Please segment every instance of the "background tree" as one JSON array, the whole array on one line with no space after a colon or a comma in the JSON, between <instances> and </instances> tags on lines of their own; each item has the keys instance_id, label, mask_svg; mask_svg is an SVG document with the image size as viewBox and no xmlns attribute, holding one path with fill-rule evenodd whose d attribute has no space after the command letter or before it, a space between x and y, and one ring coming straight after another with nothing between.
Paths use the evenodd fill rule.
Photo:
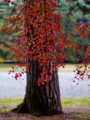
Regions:
<instances>
[{"instance_id":1,"label":"background tree","mask_svg":"<svg viewBox=\"0 0 90 120\"><path fill-rule=\"evenodd\" d=\"M90 10L90 6L89 4L85 4L84 0L71 0L69 4L66 4L66 1L64 0L63 1L59 0L59 3L57 3L56 11L54 12L59 12L61 14L62 18L62 25L63 31L66 36L69 34L67 33L72 33L73 29L73 27L77 26L76 22L82 22L86 24L90 24L90 16L89 12ZM65 49L65 53L66 57L64 58L64 62L67 63L81 63L84 59L85 54L89 43L89 38L85 39L86 38L80 38L80 36L76 34L75 33L73 39L72 37L72 42L73 42L79 46L78 50L76 46L75 50L76 48L76 51L71 50L67 48ZM81 48L84 47L84 51L85 52L81 53ZM84 11L84 7L85 5L86 9L89 9L86 11ZM89 35L90 37L90 34L88 31ZM81 40L78 40L79 39ZM58 51L59 53L59 50Z\"/></svg>"},{"instance_id":2,"label":"background tree","mask_svg":"<svg viewBox=\"0 0 90 120\"><path fill-rule=\"evenodd\" d=\"M9 62L7 61L16 62L14 61L16 60L11 57L15 54L14 53L13 51L10 51L11 44L15 42L15 38L16 40L19 36L20 31L17 30L15 33L7 34L6 31L1 34L0 35L0 60L2 58L4 61ZM10 7L9 3L6 3L2 0L0 2L0 29L2 27L3 23L5 20L6 19L10 17L11 16L17 16L14 14L13 15L10 13L13 13L17 12L18 14L19 11L20 6L19 8L19 6L22 5L22 2L18 2L18 6L18 7L13 6L16 5L17 5L17 1L13 1L13 5L11 6ZM9 27L9 25L6 26Z\"/></svg>"}]
</instances>

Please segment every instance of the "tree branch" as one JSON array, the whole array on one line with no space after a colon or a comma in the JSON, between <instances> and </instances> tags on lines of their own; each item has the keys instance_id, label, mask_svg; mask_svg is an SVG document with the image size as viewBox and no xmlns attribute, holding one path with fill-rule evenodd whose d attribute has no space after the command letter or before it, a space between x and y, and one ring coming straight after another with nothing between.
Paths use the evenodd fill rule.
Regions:
<instances>
[{"instance_id":1,"label":"tree branch","mask_svg":"<svg viewBox=\"0 0 90 120\"><path fill-rule=\"evenodd\" d=\"M10 48L11 46L4 42L5 41L0 41L0 44L4 44L6 46Z\"/></svg>"}]
</instances>

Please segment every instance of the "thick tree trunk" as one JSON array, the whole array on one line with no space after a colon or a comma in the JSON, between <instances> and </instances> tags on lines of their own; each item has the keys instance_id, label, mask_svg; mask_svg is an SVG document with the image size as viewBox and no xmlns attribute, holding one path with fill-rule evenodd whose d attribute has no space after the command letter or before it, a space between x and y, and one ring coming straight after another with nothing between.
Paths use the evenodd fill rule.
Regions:
<instances>
[{"instance_id":1,"label":"thick tree trunk","mask_svg":"<svg viewBox=\"0 0 90 120\"><path fill-rule=\"evenodd\" d=\"M58 77L56 69L56 66L53 67L53 69L55 70L50 73L48 73L48 76L50 76L50 81L46 81L45 84L45 85L38 86L38 79L41 75L39 74L43 71L41 70L46 66L40 66L40 63L36 60L31 60L31 58L28 58L27 61L27 63L30 63L29 70L27 70L27 80L26 93L23 103L17 107L18 108L12 110L12 111L16 111L20 113L29 113L35 115L46 115L57 114L62 113L62 110L60 98L59 86ZM51 63L52 65L52 61L51 61L48 67L45 67L49 70L48 71L52 68ZM34 33L34 29L32 27L32 33ZM30 34L28 34L28 39L30 36ZM25 0L24 1L25 3Z\"/></svg>"},{"instance_id":2,"label":"thick tree trunk","mask_svg":"<svg viewBox=\"0 0 90 120\"><path fill-rule=\"evenodd\" d=\"M46 115L57 114L62 113L62 109L60 100L59 85L57 71L53 71L50 75L50 81L45 83L45 85L38 86L37 81L37 80L40 75L40 73L41 69L42 69L37 61L27 61L31 63L30 67L27 74L27 80L26 93L23 103L16 108L17 112L31 113L35 115Z\"/></svg>"}]
</instances>

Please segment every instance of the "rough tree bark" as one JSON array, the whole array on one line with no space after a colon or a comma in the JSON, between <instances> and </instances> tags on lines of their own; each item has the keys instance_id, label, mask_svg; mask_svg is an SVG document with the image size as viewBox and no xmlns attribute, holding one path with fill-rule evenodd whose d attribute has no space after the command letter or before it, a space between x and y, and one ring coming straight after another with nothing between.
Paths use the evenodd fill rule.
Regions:
<instances>
[{"instance_id":1,"label":"rough tree bark","mask_svg":"<svg viewBox=\"0 0 90 120\"><path fill-rule=\"evenodd\" d=\"M50 72L52 73L48 73L48 76L50 76L50 82L46 81L45 85L38 86L37 81L40 76L40 71L41 73L42 69L44 66L41 67L39 62L36 60L31 60L31 58L28 58L27 61L27 63L31 63L30 64L29 70L27 70L27 80L26 93L23 103L21 104L16 108L11 111L17 111L19 113L29 113L35 115L47 115L58 114L62 113L62 109L61 105L60 96L59 86L58 77L57 71L55 69L56 67L57 66L52 67L54 68L54 71ZM50 70L51 68L52 60L47 69ZM27 0L22 0L25 2L27 2ZM29 33L28 35L28 39L30 37ZM32 30L33 32L33 27Z\"/></svg>"}]
</instances>

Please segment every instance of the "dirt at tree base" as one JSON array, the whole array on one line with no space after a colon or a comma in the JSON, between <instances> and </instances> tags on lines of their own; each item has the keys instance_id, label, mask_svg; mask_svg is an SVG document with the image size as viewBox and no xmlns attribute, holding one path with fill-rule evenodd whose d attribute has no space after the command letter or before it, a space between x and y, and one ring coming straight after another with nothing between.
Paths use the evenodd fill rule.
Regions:
<instances>
[{"instance_id":1,"label":"dirt at tree base","mask_svg":"<svg viewBox=\"0 0 90 120\"><path fill-rule=\"evenodd\" d=\"M63 110L64 114L57 115L47 116L43 116L39 117L33 116L29 114L18 114L15 112L5 112L8 110L12 108L13 107L15 107L15 103L14 105L9 106L11 105L4 106L4 109L3 106L1 110L0 108L1 113L0 111L0 120L79 120L77 119L82 120L90 120L90 107L63 107Z\"/></svg>"}]
</instances>

